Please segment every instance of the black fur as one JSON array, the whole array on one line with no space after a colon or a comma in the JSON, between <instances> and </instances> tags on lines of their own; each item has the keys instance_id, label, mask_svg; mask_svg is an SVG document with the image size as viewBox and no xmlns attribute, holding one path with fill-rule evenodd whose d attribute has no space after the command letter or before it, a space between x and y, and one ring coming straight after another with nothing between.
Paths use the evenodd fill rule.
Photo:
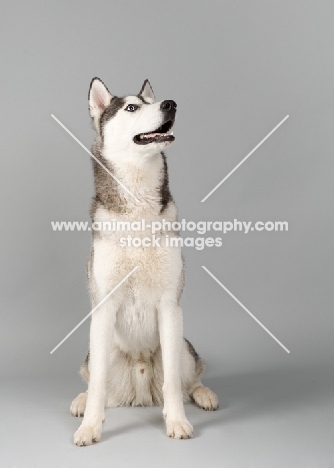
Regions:
<instances>
[{"instance_id":1,"label":"black fur","mask_svg":"<svg viewBox=\"0 0 334 468\"><path fill-rule=\"evenodd\" d=\"M165 154L163 152L161 153L163 160L163 165L164 163L163 170L162 179L160 189L161 207L160 214L164 211L167 206L169 202L173 200L169 187L169 180L167 163Z\"/></svg>"},{"instance_id":2,"label":"black fur","mask_svg":"<svg viewBox=\"0 0 334 468\"><path fill-rule=\"evenodd\" d=\"M114 117L118 111L122 108L125 102L124 98L116 97L117 96L113 97L110 104L103 112L100 118L100 125L101 133L103 133L103 127L107 121Z\"/></svg>"},{"instance_id":3,"label":"black fur","mask_svg":"<svg viewBox=\"0 0 334 468\"><path fill-rule=\"evenodd\" d=\"M126 201L123 190L110 174L93 159L92 160L94 174L95 194L92 205L91 212L92 221L94 217L96 209L101 205L105 207L106 209L111 210L117 213L124 213L126 209ZM104 158L101 153L101 137L99 137L93 146L92 152L97 159L112 173L114 172L111 162ZM94 233L98 234L98 231L94 231Z\"/></svg>"}]
</instances>

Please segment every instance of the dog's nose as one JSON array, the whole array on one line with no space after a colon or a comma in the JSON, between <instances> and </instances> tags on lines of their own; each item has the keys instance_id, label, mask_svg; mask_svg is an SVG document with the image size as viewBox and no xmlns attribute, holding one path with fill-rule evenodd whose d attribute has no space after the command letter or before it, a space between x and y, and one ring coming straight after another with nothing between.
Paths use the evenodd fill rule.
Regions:
<instances>
[{"instance_id":1,"label":"dog's nose","mask_svg":"<svg viewBox=\"0 0 334 468\"><path fill-rule=\"evenodd\" d=\"M160 105L161 110L169 111L173 110L175 111L177 107L177 105L175 101L171 100L164 100L163 102L162 100L161 107Z\"/></svg>"}]
</instances>

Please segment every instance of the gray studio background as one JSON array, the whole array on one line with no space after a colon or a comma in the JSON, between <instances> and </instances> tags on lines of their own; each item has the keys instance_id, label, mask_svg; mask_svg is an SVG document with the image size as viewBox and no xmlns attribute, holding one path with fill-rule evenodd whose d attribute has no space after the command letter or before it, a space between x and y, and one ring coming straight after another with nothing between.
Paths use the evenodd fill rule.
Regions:
<instances>
[{"instance_id":1,"label":"gray studio background","mask_svg":"<svg viewBox=\"0 0 334 468\"><path fill-rule=\"evenodd\" d=\"M35 2L2 3L1 28L1 199L2 207L1 252L1 311L0 348L2 405L0 466L103 466L109 459L115 466L190 467L334 467L333 444L333 204L334 40L333 31L334 5L332 1L301 1L117 2L113 1ZM51 356L49 351L91 310L85 282L85 268L90 249L90 232L52 232L51 221L88 221L93 187L90 157L50 116L52 112L90 149L94 136L87 110L88 85L93 76L99 76L115 95L138 93L144 79L149 78L158 100L172 98L178 103L178 119L175 127L176 143L167 151L171 190L178 204L180 217L194 220L289 221L289 232L227 233L222 248L184 249L187 271L184 297L185 334L207 362L206 382L221 396L221 410L211 415L187 405L187 413L195 426L196 438L184 443L166 439L159 409L116 410L107 414L107 431L100 444L82 450L72 446L71 437L79 421L68 415L69 402L85 387L76 373L88 349L88 320ZM204 265L280 339L292 354L287 354L200 268ZM289 113L288 120L203 204L200 200Z\"/></svg>"}]
</instances>

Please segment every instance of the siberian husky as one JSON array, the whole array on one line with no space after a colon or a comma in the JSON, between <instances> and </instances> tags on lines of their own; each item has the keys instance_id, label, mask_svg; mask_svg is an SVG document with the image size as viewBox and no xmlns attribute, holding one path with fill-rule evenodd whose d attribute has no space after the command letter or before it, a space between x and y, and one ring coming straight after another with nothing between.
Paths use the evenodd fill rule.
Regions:
<instances>
[{"instance_id":1,"label":"siberian husky","mask_svg":"<svg viewBox=\"0 0 334 468\"><path fill-rule=\"evenodd\" d=\"M180 248L166 246L166 237L179 237L178 231L160 231L160 244L147 247L121 246L120 239L128 236L152 238L152 231L94 231L92 251L86 270L93 309L113 290L132 269L138 269L92 314L90 332L90 350L79 372L88 383L88 392L79 394L72 403L70 410L73 416L85 416L74 436L74 443L79 446L88 445L100 440L106 407L162 405L168 437L185 440L193 435L193 428L185 416L184 402L192 400L205 410L215 410L218 406L218 399L215 393L201 383L200 376L203 370L203 362L189 341L183 338L183 318L179 300L183 290L184 268ZM177 210L169 189L167 165L163 150L174 141L172 130L176 113L176 103L172 100L156 101L149 80L145 81L139 94L122 97L112 96L101 79L93 78L89 92L89 110L97 137L92 149L93 155L115 176L116 180L97 162L93 161L95 189L91 213L93 221L145 221L146 225L154 221L166 220L172 222L177 220Z\"/></svg>"}]
</instances>

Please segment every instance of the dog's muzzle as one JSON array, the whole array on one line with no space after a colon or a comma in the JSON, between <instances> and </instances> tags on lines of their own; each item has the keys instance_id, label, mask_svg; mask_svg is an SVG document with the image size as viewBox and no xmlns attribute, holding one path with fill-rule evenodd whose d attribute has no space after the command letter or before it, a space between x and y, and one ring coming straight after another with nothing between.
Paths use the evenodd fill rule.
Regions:
<instances>
[{"instance_id":1,"label":"dog's muzzle","mask_svg":"<svg viewBox=\"0 0 334 468\"><path fill-rule=\"evenodd\" d=\"M175 140L173 133L174 132L170 132L173 126L175 119L177 104L172 100L166 100L161 102L160 108L163 114L163 124L155 130L145 133L141 133L135 136L133 140L137 144L145 145L151 143L171 142Z\"/></svg>"}]
</instances>

